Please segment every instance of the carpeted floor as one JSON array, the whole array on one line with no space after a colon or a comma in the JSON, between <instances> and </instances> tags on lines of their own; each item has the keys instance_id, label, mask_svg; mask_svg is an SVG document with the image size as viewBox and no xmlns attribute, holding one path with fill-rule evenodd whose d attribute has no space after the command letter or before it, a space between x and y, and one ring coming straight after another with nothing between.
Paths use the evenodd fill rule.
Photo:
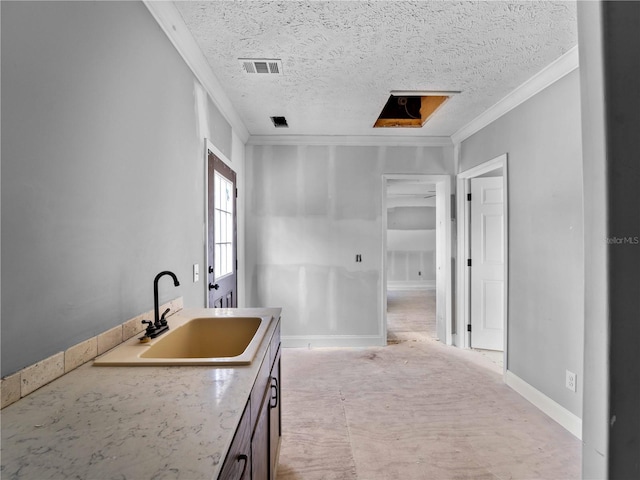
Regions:
<instances>
[{"instance_id":1,"label":"carpeted floor","mask_svg":"<svg viewBox=\"0 0 640 480\"><path fill-rule=\"evenodd\" d=\"M504 384L497 365L476 352L445 346L435 340L434 301L433 292L391 292L388 304L389 345L385 347L350 348L284 349L282 354L283 436L278 473L278 480L351 479L367 480L416 479L524 479L566 480L580 478L581 444L577 439Z\"/></svg>"}]
</instances>

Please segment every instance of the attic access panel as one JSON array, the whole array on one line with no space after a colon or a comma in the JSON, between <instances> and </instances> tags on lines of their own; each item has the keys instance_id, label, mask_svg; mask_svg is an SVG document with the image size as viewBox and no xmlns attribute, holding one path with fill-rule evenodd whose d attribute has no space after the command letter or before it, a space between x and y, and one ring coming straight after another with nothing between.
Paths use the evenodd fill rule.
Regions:
<instances>
[{"instance_id":1,"label":"attic access panel","mask_svg":"<svg viewBox=\"0 0 640 480\"><path fill-rule=\"evenodd\" d=\"M436 110L451 97L447 95L397 95L391 94L373 128L387 128L391 127L406 128L420 128L433 114Z\"/></svg>"}]
</instances>

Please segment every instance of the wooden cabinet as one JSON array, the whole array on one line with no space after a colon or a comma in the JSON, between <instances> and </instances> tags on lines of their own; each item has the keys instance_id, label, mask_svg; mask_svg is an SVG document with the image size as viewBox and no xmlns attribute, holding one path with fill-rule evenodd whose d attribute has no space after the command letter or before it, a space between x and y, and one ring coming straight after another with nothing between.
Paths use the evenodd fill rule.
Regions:
<instances>
[{"instance_id":1,"label":"wooden cabinet","mask_svg":"<svg viewBox=\"0 0 640 480\"><path fill-rule=\"evenodd\" d=\"M275 480L276 476L281 440L282 433L281 424L281 404L280 363L280 351L279 348L272 369L269 402L269 427L270 467L270 474L268 478L271 480Z\"/></svg>"},{"instance_id":2,"label":"wooden cabinet","mask_svg":"<svg viewBox=\"0 0 640 480\"><path fill-rule=\"evenodd\" d=\"M281 439L281 395L280 372L281 361L280 344L280 319L277 325L261 365L239 425L219 476L218 480L275 480Z\"/></svg>"},{"instance_id":3,"label":"wooden cabinet","mask_svg":"<svg viewBox=\"0 0 640 480\"><path fill-rule=\"evenodd\" d=\"M270 434L269 430L270 426L269 419L269 397L265 394L261 407L253 434L251 443L252 453L252 479L261 480L267 480L269 477L270 463Z\"/></svg>"},{"instance_id":4,"label":"wooden cabinet","mask_svg":"<svg viewBox=\"0 0 640 480\"><path fill-rule=\"evenodd\" d=\"M249 411L249 402L247 402L239 425L236 431L230 448L228 452L220 474L218 478L221 480L247 480L251 479L251 475L252 467L251 463L252 459L251 444L251 425Z\"/></svg>"}]
</instances>

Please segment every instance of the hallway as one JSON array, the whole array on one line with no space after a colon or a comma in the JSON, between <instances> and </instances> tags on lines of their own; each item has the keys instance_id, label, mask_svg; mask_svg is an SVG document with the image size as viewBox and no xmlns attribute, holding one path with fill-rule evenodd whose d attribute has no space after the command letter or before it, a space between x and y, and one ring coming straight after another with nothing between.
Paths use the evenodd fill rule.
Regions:
<instances>
[{"instance_id":1,"label":"hallway","mask_svg":"<svg viewBox=\"0 0 640 480\"><path fill-rule=\"evenodd\" d=\"M387 339L389 344L394 343L403 338L422 334L431 339L437 339L436 320L436 292L433 288L429 290L417 290L405 291L389 290L387 296L387 320L388 326Z\"/></svg>"},{"instance_id":2,"label":"hallway","mask_svg":"<svg viewBox=\"0 0 640 480\"><path fill-rule=\"evenodd\" d=\"M342 479L378 480L401 479L580 479L581 442L505 385L495 364L475 352L452 348L435 341L435 303L423 292L392 292L389 299L388 325L389 346L383 347L349 348L284 349L282 354L283 410L283 435L278 476L280 480Z\"/></svg>"}]
</instances>

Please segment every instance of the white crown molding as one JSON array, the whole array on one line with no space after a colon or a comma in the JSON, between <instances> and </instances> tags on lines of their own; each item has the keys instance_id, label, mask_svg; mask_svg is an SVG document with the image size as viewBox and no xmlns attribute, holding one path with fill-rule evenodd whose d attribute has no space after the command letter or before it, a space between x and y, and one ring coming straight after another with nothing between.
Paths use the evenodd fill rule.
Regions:
<instances>
[{"instance_id":1,"label":"white crown molding","mask_svg":"<svg viewBox=\"0 0 640 480\"><path fill-rule=\"evenodd\" d=\"M432 147L453 146L452 142L449 137L441 136L436 137L434 136L415 137L407 136L349 136L315 135L251 135L247 143L249 145L272 146L279 145L286 146L323 145L348 146L400 146L423 147Z\"/></svg>"},{"instance_id":2,"label":"white crown molding","mask_svg":"<svg viewBox=\"0 0 640 480\"><path fill-rule=\"evenodd\" d=\"M515 108L533 96L554 83L574 70L579 66L578 46L575 46L535 75L514 90L501 100L452 135L451 138L454 144L459 144L488 125Z\"/></svg>"},{"instance_id":3,"label":"white crown molding","mask_svg":"<svg viewBox=\"0 0 640 480\"><path fill-rule=\"evenodd\" d=\"M249 138L249 132L229 99L224 92L221 85L215 76L202 52L186 26L180 14L172 2L164 1L143 0L144 4L196 77L200 81L218 109L231 126L243 143L246 143Z\"/></svg>"},{"instance_id":4,"label":"white crown molding","mask_svg":"<svg viewBox=\"0 0 640 480\"><path fill-rule=\"evenodd\" d=\"M514 90L501 100L449 137L377 136L343 136L285 135L251 136L244 123L231 102L224 92L220 83L215 76L202 52L186 26L180 14L172 2L165 1L143 0L143 3L210 96L217 107L243 143L251 145L329 145L352 146L449 146L460 143L572 71L578 68L578 46L574 47Z\"/></svg>"}]
</instances>

